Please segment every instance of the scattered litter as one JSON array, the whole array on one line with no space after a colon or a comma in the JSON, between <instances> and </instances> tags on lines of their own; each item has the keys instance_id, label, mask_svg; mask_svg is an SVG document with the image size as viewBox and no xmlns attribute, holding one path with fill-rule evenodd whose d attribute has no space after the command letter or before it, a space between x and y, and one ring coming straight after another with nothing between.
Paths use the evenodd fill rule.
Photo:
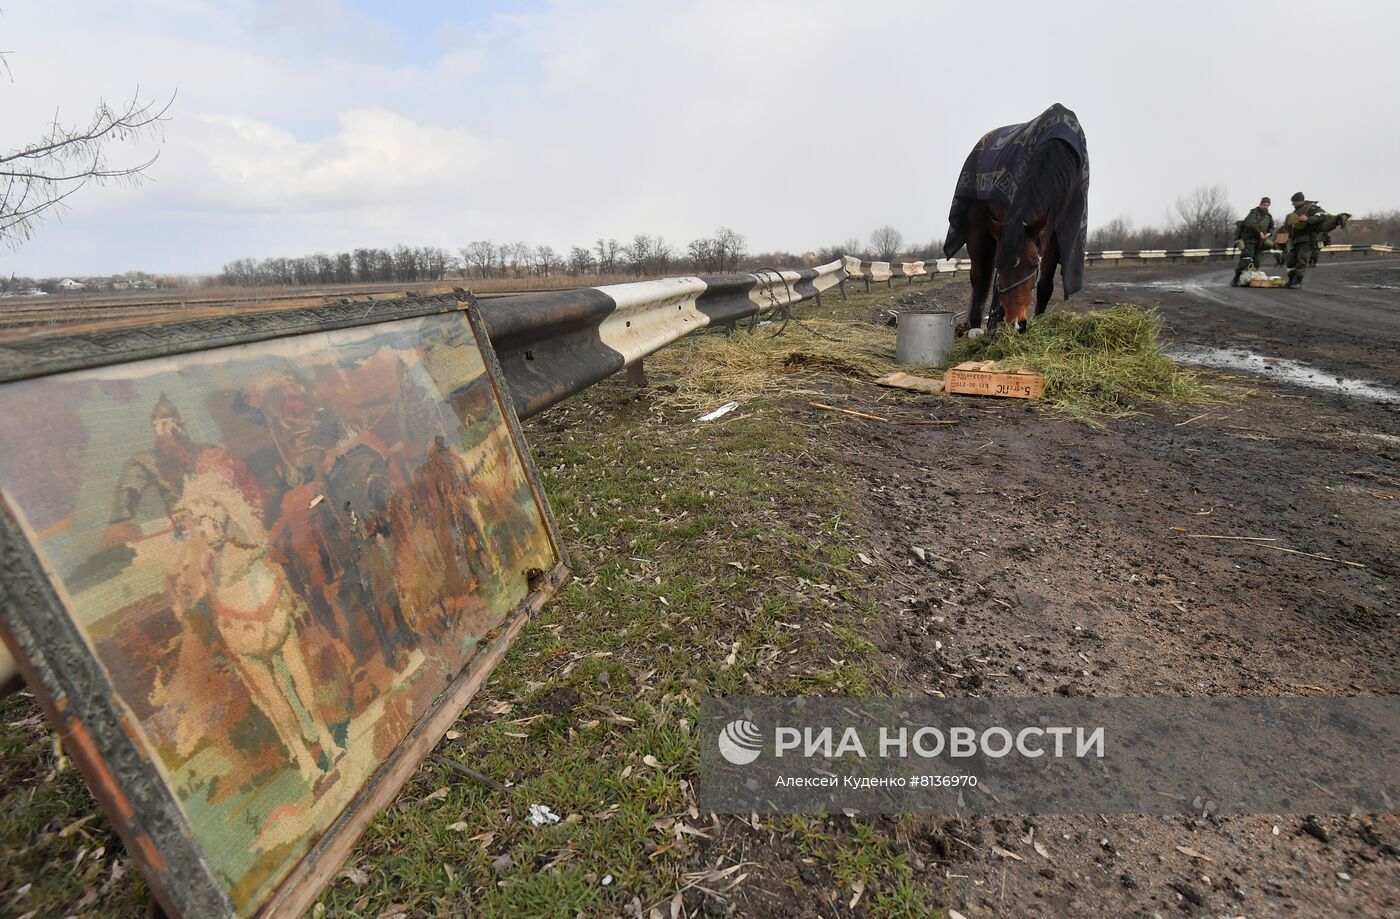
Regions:
<instances>
[{"instance_id":1,"label":"scattered litter","mask_svg":"<svg viewBox=\"0 0 1400 919\"><path fill-rule=\"evenodd\" d=\"M433 757L433 761L481 784L500 792L509 794L512 790L494 779L445 755L437 755Z\"/></svg>"},{"instance_id":2,"label":"scattered litter","mask_svg":"<svg viewBox=\"0 0 1400 919\"><path fill-rule=\"evenodd\" d=\"M369 878L367 874L364 870L357 867L351 867L342 870L337 877L348 880L353 885L358 888L363 887L369 883Z\"/></svg>"},{"instance_id":3,"label":"scattered litter","mask_svg":"<svg viewBox=\"0 0 1400 919\"><path fill-rule=\"evenodd\" d=\"M739 407L738 401L731 401L724 404L710 412L700 416L695 420L699 422L707 422L716 420L731 412Z\"/></svg>"},{"instance_id":4,"label":"scattered litter","mask_svg":"<svg viewBox=\"0 0 1400 919\"><path fill-rule=\"evenodd\" d=\"M994 845L990 848L993 853L1003 858L1012 859L1016 861L1023 861L1024 859L1019 855L999 846Z\"/></svg>"},{"instance_id":5,"label":"scattered litter","mask_svg":"<svg viewBox=\"0 0 1400 919\"><path fill-rule=\"evenodd\" d=\"M614 879L611 874L607 874L602 878L600 882L601 886L609 886L613 883Z\"/></svg>"},{"instance_id":6,"label":"scattered litter","mask_svg":"<svg viewBox=\"0 0 1400 919\"><path fill-rule=\"evenodd\" d=\"M69 824L62 829L58 835L62 838L66 838L70 836L79 829L96 815L95 811Z\"/></svg>"},{"instance_id":7,"label":"scattered litter","mask_svg":"<svg viewBox=\"0 0 1400 919\"><path fill-rule=\"evenodd\" d=\"M853 895L848 904L848 909L854 909L865 892L865 884L863 880L857 880L852 884Z\"/></svg>"},{"instance_id":8,"label":"scattered litter","mask_svg":"<svg viewBox=\"0 0 1400 919\"><path fill-rule=\"evenodd\" d=\"M896 371L874 379L874 383L883 386L931 394L936 394L944 391L944 381L909 374L901 371Z\"/></svg>"},{"instance_id":9,"label":"scattered litter","mask_svg":"<svg viewBox=\"0 0 1400 919\"><path fill-rule=\"evenodd\" d=\"M1037 842L1033 844L1036 852L1041 856L1047 860L1052 860L1046 848L1043 844Z\"/></svg>"},{"instance_id":10,"label":"scattered litter","mask_svg":"<svg viewBox=\"0 0 1400 919\"><path fill-rule=\"evenodd\" d=\"M1334 558L1323 554L1306 552L1273 545L1266 543L1253 543L1261 547L1273 549L1279 551L1329 561L1350 567L1364 569L1368 567L1364 564L1356 562Z\"/></svg>"},{"instance_id":11,"label":"scattered litter","mask_svg":"<svg viewBox=\"0 0 1400 919\"><path fill-rule=\"evenodd\" d=\"M816 409L840 413L851 416L897 426L902 425L955 425L959 423L955 420L893 419L816 402L809 402L808 406Z\"/></svg>"},{"instance_id":12,"label":"scattered litter","mask_svg":"<svg viewBox=\"0 0 1400 919\"><path fill-rule=\"evenodd\" d=\"M1176 850L1187 857L1204 861L1209 862L1213 861L1213 858L1192 848L1187 846L1177 845Z\"/></svg>"},{"instance_id":13,"label":"scattered litter","mask_svg":"<svg viewBox=\"0 0 1400 919\"><path fill-rule=\"evenodd\" d=\"M539 827L559 822L562 818L546 805L530 804L527 820L532 826Z\"/></svg>"}]
</instances>

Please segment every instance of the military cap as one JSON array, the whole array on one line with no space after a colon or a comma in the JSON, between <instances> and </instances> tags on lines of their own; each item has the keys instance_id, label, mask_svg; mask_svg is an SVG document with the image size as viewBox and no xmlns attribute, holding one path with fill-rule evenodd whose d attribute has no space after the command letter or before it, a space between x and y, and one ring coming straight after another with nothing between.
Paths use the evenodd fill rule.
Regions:
<instances>
[{"instance_id":1,"label":"military cap","mask_svg":"<svg viewBox=\"0 0 1400 919\"><path fill-rule=\"evenodd\" d=\"M163 392L154 407L151 414L151 421L165 419L182 420L179 411L173 402Z\"/></svg>"},{"instance_id":2,"label":"military cap","mask_svg":"<svg viewBox=\"0 0 1400 919\"><path fill-rule=\"evenodd\" d=\"M1262 205L1267 205L1271 204L1271 199L1267 196L1261 198L1259 203Z\"/></svg>"},{"instance_id":3,"label":"military cap","mask_svg":"<svg viewBox=\"0 0 1400 919\"><path fill-rule=\"evenodd\" d=\"M1292 196L1291 201L1296 202L1300 202L1306 200L1306 196L1301 192L1297 192Z\"/></svg>"}]
</instances>

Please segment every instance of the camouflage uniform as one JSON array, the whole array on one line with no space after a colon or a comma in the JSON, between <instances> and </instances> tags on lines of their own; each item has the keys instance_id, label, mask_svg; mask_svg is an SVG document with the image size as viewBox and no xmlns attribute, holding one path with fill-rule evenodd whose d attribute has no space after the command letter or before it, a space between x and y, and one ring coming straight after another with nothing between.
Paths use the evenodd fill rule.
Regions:
<instances>
[{"instance_id":1,"label":"camouflage uniform","mask_svg":"<svg viewBox=\"0 0 1400 919\"><path fill-rule=\"evenodd\" d=\"M1261 206L1257 206L1238 224L1240 231L1240 257L1232 284L1237 284L1242 271L1251 268L1261 268L1260 256L1273 245L1269 240L1274 231L1274 220L1268 210Z\"/></svg>"},{"instance_id":2,"label":"camouflage uniform","mask_svg":"<svg viewBox=\"0 0 1400 919\"><path fill-rule=\"evenodd\" d=\"M1315 202L1304 200L1296 203L1295 209L1285 218L1285 227L1289 233L1286 262L1289 276L1288 287L1300 287L1307 268L1316 263L1320 250L1324 244L1325 224L1328 220L1328 214Z\"/></svg>"}]
</instances>

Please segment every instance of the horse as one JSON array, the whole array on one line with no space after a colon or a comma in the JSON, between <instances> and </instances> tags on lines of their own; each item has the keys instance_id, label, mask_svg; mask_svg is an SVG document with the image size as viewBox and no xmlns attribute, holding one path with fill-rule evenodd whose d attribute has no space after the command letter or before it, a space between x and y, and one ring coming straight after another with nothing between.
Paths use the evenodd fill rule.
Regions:
<instances>
[{"instance_id":1,"label":"horse","mask_svg":"<svg viewBox=\"0 0 1400 919\"><path fill-rule=\"evenodd\" d=\"M949 217L949 231L943 251L951 259L965 243L971 263L972 298L967 326L980 328L987 292L992 291L991 327L1003 321L1025 332L1034 289L1036 317L1044 313L1053 292L1055 269L1059 267L1065 299L1081 288L1087 225L1088 161L1086 137L1075 113L1057 102L1032 121L998 128L983 135L968 156L958 180Z\"/></svg>"}]
</instances>

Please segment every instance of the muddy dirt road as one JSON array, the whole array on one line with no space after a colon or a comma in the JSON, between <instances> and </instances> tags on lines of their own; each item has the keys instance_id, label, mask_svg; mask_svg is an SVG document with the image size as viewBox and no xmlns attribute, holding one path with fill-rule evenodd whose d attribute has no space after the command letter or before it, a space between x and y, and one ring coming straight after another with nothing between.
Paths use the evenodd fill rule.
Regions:
<instances>
[{"instance_id":1,"label":"muddy dirt road","mask_svg":"<svg viewBox=\"0 0 1400 919\"><path fill-rule=\"evenodd\" d=\"M834 423L865 494L880 562L900 573L887 590L888 627L880 643L906 692L939 695L1343 696L1400 692L1400 371L1400 260L1327 263L1310 273L1304 291L1230 289L1228 265L1091 270L1073 308L1128 301L1159 307L1178 346L1203 353L1254 354L1261 372L1211 371L1237 399L1208 406L1154 408L1098 429L1061 421L1021 404L988 400L942 402L957 428L899 427ZM1050 817L929 821L911 844L920 860L948 877L954 907L966 915L1400 915L1400 825L1395 818L1197 815L1176 817ZM1189 534L1250 535L1330 560ZM1367 398L1335 390L1337 376L1379 385ZM912 296L951 305L966 291L959 285ZM1294 383L1278 379L1288 359L1305 363ZM893 395L869 398L871 411L907 400ZM991 853L994 845L1019 855L1022 861ZM926 548L927 562L914 559L910 546Z\"/></svg>"},{"instance_id":2,"label":"muddy dirt road","mask_svg":"<svg viewBox=\"0 0 1400 919\"><path fill-rule=\"evenodd\" d=\"M1223 263L1205 266L1128 267L1089 271L1085 290L1073 302L1077 308L1085 308L1080 297L1116 302L1126 300L1163 309L1172 335L1180 343L1217 347L1226 344L1268 355L1307 362L1343 375L1366 378L1400 389L1400 258L1365 257L1325 262L1311 268L1301 290L1234 288L1227 286L1233 267ZM1268 265L1270 273L1284 275L1284 268Z\"/></svg>"}]
</instances>

